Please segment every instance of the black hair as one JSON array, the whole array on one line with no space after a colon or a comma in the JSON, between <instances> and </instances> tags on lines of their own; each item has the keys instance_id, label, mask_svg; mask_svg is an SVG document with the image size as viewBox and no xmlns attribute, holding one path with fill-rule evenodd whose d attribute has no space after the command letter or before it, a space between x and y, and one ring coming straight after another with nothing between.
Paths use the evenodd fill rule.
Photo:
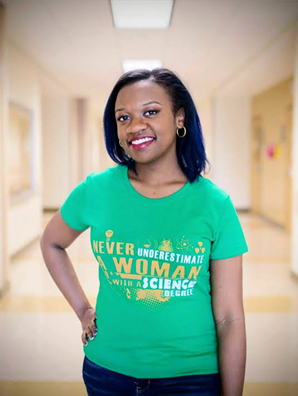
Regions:
<instances>
[{"instance_id":1,"label":"black hair","mask_svg":"<svg viewBox=\"0 0 298 396\"><path fill-rule=\"evenodd\" d=\"M114 162L125 165L136 173L135 165L135 161L129 157L120 145L117 133L117 126L115 116L115 105L118 93L124 86L148 79L163 87L171 99L173 115L176 115L179 109L183 108L185 112L185 116L184 125L187 131L184 138L177 137L176 147L177 159L182 171L187 177L190 182L195 181L203 172L205 173L207 165L209 162L206 156L204 140L201 126L198 114L193 100L189 92L177 75L168 69L162 68L158 68L150 71L144 69L134 70L126 73L121 76L114 87L109 97L104 113L104 129L107 152Z\"/></svg>"}]
</instances>

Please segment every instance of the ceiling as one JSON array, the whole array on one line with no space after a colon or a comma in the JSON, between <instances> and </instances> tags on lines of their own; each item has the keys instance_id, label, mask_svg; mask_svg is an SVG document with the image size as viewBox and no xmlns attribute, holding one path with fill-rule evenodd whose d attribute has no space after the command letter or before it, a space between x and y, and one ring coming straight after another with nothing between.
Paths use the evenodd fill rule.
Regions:
<instances>
[{"instance_id":1,"label":"ceiling","mask_svg":"<svg viewBox=\"0 0 298 396\"><path fill-rule=\"evenodd\" d=\"M164 30L148 30L118 29L114 27L109 0L1 0L7 7L7 31L9 41L24 51L74 95L82 97L90 97L104 104L117 79L122 73L122 59L161 59L164 66L176 72L188 86L198 105L213 95L251 95L261 91L291 75L294 69L295 36L298 14L298 0L175 0L170 27ZM152 8L157 0L152 0Z\"/></svg>"}]
</instances>

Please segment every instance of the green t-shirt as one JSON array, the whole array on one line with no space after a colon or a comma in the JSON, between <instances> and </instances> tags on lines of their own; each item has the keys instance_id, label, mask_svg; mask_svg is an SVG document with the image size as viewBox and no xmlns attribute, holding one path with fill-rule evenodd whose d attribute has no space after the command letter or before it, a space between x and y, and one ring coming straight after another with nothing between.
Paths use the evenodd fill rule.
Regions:
<instances>
[{"instance_id":1,"label":"green t-shirt","mask_svg":"<svg viewBox=\"0 0 298 396\"><path fill-rule=\"evenodd\" d=\"M70 227L81 231L91 227L91 244L94 255L99 264L98 269L100 284L96 305L98 333L93 341L89 341L84 351L88 359L108 369L137 378L160 378L200 374L218 373L216 332L211 303L209 259L223 259L243 254L248 250L239 220L229 195L209 180L201 176L193 183L187 182L180 190L169 196L157 199L147 198L136 191L129 181L127 166L117 165L99 173L92 173L72 191L61 208L61 216Z\"/></svg>"}]
</instances>

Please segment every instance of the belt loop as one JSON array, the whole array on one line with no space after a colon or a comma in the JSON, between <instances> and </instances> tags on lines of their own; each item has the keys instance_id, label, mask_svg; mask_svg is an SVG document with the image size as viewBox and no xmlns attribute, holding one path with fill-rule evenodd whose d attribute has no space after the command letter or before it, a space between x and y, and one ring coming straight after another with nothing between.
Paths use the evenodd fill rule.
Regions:
<instances>
[{"instance_id":1,"label":"belt loop","mask_svg":"<svg viewBox=\"0 0 298 396\"><path fill-rule=\"evenodd\" d=\"M151 382L151 380L149 379L137 379L134 382L136 386L136 394L141 394L146 391L147 391L150 386ZM143 388L141 387L144 386ZM146 380L146 384L145 382Z\"/></svg>"}]
</instances>

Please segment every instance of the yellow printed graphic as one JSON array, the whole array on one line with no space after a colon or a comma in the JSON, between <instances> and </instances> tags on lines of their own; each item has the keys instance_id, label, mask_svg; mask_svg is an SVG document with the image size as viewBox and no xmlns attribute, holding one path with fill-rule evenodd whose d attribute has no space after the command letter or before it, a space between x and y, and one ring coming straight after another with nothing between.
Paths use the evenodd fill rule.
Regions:
<instances>
[{"instance_id":1,"label":"yellow printed graphic","mask_svg":"<svg viewBox=\"0 0 298 396\"><path fill-rule=\"evenodd\" d=\"M164 239L161 243L159 247L159 250L171 252L173 251L172 242L170 240L166 240Z\"/></svg>"},{"instance_id":2,"label":"yellow printed graphic","mask_svg":"<svg viewBox=\"0 0 298 396\"><path fill-rule=\"evenodd\" d=\"M165 277L169 277L170 264L168 263L163 263L162 268L160 268L159 261L153 260L152 259L151 268L151 274L152 276Z\"/></svg>"},{"instance_id":3,"label":"yellow printed graphic","mask_svg":"<svg viewBox=\"0 0 298 396\"><path fill-rule=\"evenodd\" d=\"M163 290L145 290L139 289L138 291L137 289L137 294L136 301L141 300L145 300L142 302L146 305L151 306L155 306L159 305L159 302L164 302L168 301L171 297L164 297L163 294Z\"/></svg>"},{"instance_id":4,"label":"yellow printed graphic","mask_svg":"<svg viewBox=\"0 0 298 396\"><path fill-rule=\"evenodd\" d=\"M138 291L137 289L137 296L136 300L145 299L146 297L146 290L139 289Z\"/></svg>"},{"instance_id":5,"label":"yellow printed graphic","mask_svg":"<svg viewBox=\"0 0 298 396\"><path fill-rule=\"evenodd\" d=\"M161 290L156 290L155 293L156 293L156 297L159 301L164 302L169 300L171 298L169 297L163 297L163 291Z\"/></svg>"},{"instance_id":6,"label":"yellow printed graphic","mask_svg":"<svg viewBox=\"0 0 298 396\"><path fill-rule=\"evenodd\" d=\"M196 286L204 259L205 247L203 241L190 239L181 233L175 240L166 237L158 239L151 235L140 237L137 243L116 240L113 230L109 229L104 232L104 240L92 240L92 247L100 267L100 271L105 276L99 280L106 279L113 288L114 292L129 300L135 301L139 304L152 309L158 309L174 299L187 298L196 293Z\"/></svg>"},{"instance_id":7,"label":"yellow printed graphic","mask_svg":"<svg viewBox=\"0 0 298 396\"><path fill-rule=\"evenodd\" d=\"M195 248L195 251L198 255L200 251L203 253L205 252L205 248L203 247L201 246L203 246L203 242L199 241L201 242L198 242L199 248Z\"/></svg>"},{"instance_id":8,"label":"yellow printed graphic","mask_svg":"<svg viewBox=\"0 0 298 396\"><path fill-rule=\"evenodd\" d=\"M148 249L157 249L158 245L158 242L155 237L150 235L142 238L138 241L138 245L144 247Z\"/></svg>"},{"instance_id":9,"label":"yellow printed graphic","mask_svg":"<svg viewBox=\"0 0 298 396\"><path fill-rule=\"evenodd\" d=\"M135 279L140 280L142 279L142 275L133 274L129 274L117 273L117 276L118 274L121 278L126 279Z\"/></svg>"},{"instance_id":10,"label":"yellow printed graphic","mask_svg":"<svg viewBox=\"0 0 298 396\"><path fill-rule=\"evenodd\" d=\"M163 291L161 290L147 290L147 305L152 306L157 306L162 302L168 301L171 298L169 297L163 298Z\"/></svg>"},{"instance_id":11,"label":"yellow printed graphic","mask_svg":"<svg viewBox=\"0 0 298 396\"><path fill-rule=\"evenodd\" d=\"M113 231L111 230L107 230L105 234L107 238L107 241L110 241L110 239L113 235Z\"/></svg>"},{"instance_id":12,"label":"yellow printed graphic","mask_svg":"<svg viewBox=\"0 0 298 396\"><path fill-rule=\"evenodd\" d=\"M199 268L193 267L192 267L188 277L190 280L193 277L194 280L196 280L198 276L202 266L199 266Z\"/></svg>"},{"instance_id":13,"label":"yellow printed graphic","mask_svg":"<svg viewBox=\"0 0 298 396\"><path fill-rule=\"evenodd\" d=\"M190 240L185 237L187 236L183 236L179 241L178 239L176 247L178 250L182 250L183 252L187 252L192 250L193 249L193 245L191 244Z\"/></svg>"},{"instance_id":14,"label":"yellow printed graphic","mask_svg":"<svg viewBox=\"0 0 298 396\"><path fill-rule=\"evenodd\" d=\"M100 257L101 256L97 256L97 259L101 267L102 267L107 279L110 284L112 284L112 283L109 276L107 269L104 263Z\"/></svg>"}]
</instances>

